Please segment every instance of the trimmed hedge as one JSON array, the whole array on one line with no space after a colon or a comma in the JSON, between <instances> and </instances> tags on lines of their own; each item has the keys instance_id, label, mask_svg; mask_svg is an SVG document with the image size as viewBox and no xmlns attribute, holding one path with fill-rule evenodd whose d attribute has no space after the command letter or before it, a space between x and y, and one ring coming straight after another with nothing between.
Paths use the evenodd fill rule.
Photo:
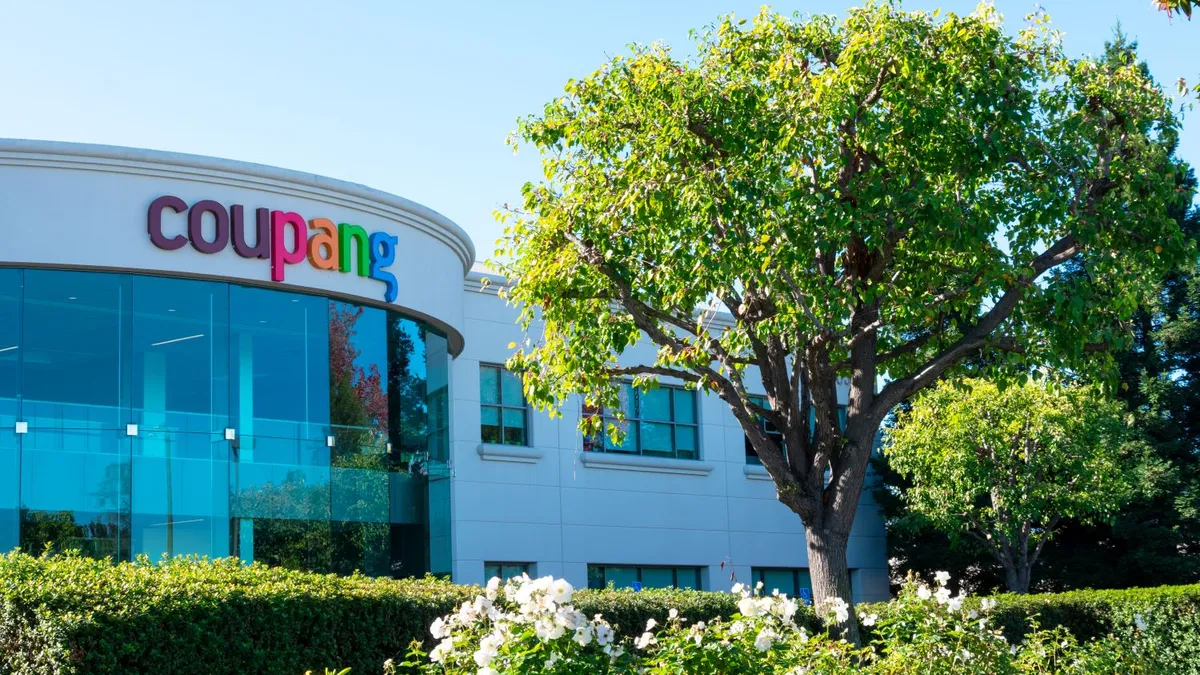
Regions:
<instances>
[{"instance_id":1,"label":"trimmed hedge","mask_svg":"<svg viewBox=\"0 0 1200 675\"><path fill-rule=\"evenodd\" d=\"M997 604L992 611L992 621L1003 629L1010 642L1019 641L1028 631L1033 619L1043 628L1065 627L1081 641L1112 635L1120 640L1133 642L1149 660L1162 665L1171 673L1200 675L1200 584L1117 590L1084 590L1053 594L1022 595L1008 594L993 596ZM860 612L884 614L888 609L886 602L857 606ZM978 609L980 598L970 598L964 606Z\"/></svg>"},{"instance_id":2,"label":"trimmed hedge","mask_svg":"<svg viewBox=\"0 0 1200 675\"><path fill-rule=\"evenodd\" d=\"M379 673L384 660L403 656L413 638L429 642L428 625L481 590L432 578L399 580L324 575L242 563L234 559L211 561L179 558L161 562L112 563L71 555L39 558L15 552L0 557L0 673L64 674L155 673L271 674L290 675L348 666L361 675ZM1107 591L1081 591L1052 595L999 595L992 616L1013 641L1021 639L1034 615L1042 627L1064 626L1082 640L1109 635L1133 642L1156 661L1170 664L1170 672L1200 674L1200 585ZM610 590L577 592L573 604L589 615L602 614L625 635L637 633L650 617L664 624L672 607L694 622L736 613L736 598L728 593L647 590L639 592ZM859 605L860 612L887 613L888 604ZM805 608L797 619L812 626L814 616Z\"/></svg>"},{"instance_id":3,"label":"trimmed hedge","mask_svg":"<svg viewBox=\"0 0 1200 675\"><path fill-rule=\"evenodd\" d=\"M402 657L412 639L427 640L431 622L481 590L476 587L458 586L434 578L398 580L322 575L255 564L247 566L234 559L207 561L181 558L160 562L113 563L77 556L35 557L15 552L0 557L0 672L44 674L182 673L299 675L309 669L320 674L328 666L352 667L354 673L377 674L386 658ZM612 622L634 631L652 617L663 623L672 607L697 620L730 615L737 609L731 594L684 591L583 591L573 603L588 614L601 613Z\"/></svg>"}]
</instances>

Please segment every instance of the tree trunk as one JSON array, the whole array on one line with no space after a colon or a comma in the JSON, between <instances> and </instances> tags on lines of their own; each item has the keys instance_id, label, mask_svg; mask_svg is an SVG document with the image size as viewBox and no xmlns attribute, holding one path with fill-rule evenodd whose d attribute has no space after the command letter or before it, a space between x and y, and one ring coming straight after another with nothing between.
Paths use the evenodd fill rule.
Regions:
<instances>
[{"instance_id":1,"label":"tree trunk","mask_svg":"<svg viewBox=\"0 0 1200 675\"><path fill-rule=\"evenodd\" d=\"M1005 582L1008 591L1017 594L1028 594L1031 585L1032 565L1021 562L1015 562L1011 559L1006 559L1006 557L997 557L1005 571Z\"/></svg>"},{"instance_id":2,"label":"tree trunk","mask_svg":"<svg viewBox=\"0 0 1200 675\"><path fill-rule=\"evenodd\" d=\"M827 528L806 528L809 570L813 588L814 608L822 620L827 609L826 603L836 598L842 599L848 606L849 615L846 623L829 625L833 634L841 636L856 645L862 644L856 616L854 612L846 553L848 542L848 533L840 533Z\"/></svg>"}]
</instances>

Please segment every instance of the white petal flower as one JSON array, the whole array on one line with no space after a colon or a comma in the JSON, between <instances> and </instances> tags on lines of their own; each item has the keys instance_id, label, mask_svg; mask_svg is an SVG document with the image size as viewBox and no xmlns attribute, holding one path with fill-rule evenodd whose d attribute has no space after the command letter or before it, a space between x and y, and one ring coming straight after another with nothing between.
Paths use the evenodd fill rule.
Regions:
<instances>
[{"instance_id":1,"label":"white petal flower","mask_svg":"<svg viewBox=\"0 0 1200 675\"><path fill-rule=\"evenodd\" d=\"M757 650L761 652L769 651L776 637L776 634L768 628L763 628L758 634L755 639L754 645Z\"/></svg>"},{"instance_id":2,"label":"white petal flower","mask_svg":"<svg viewBox=\"0 0 1200 675\"><path fill-rule=\"evenodd\" d=\"M742 616L749 617L753 617L758 615L759 606L756 600L751 597L743 597L738 603L739 612Z\"/></svg>"},{"instance_id":3,"label":"white petal flower","mask_svg":"<svg viewBox=\"0 0 1200 675\"><path fill-rule=\"evenodd\" d=\"M644 649L650 645L656 643L657 641L654 635L649 632L644 632L635 642L635 646L639 649Z\"/></svg>"},{"instance_id":4,"label":"white petal flower","mask_svg":"<svg viewBox=\"0 0 1200 675\"><path fill-rule=\"evenodd\" d=\"M745 623L741 621L737 621L730 625L729 629L729 633L733 635L738 635L742 633L745 629Z\"/></svg>"},{"instance_id":5,"label":"white petal flower","mask_svg":"<svg viewBox=\"0 0 1200 675\"><path fill-rule=\"evenodd\" d=\"M731 594L741 594L745 588L743 584L739 583L735 583L731 590Z\"/></svg>"},{"instance_id":6,"label":"white petal flower","mask_svg":"<svg viewBox=\"0 0 1200 675\"><path fill-rule=\"evenodd\" d=\"M573 595L574 590L570 583L563 579L558 579L551 584L550 593L555 602L562 604L570 601Z\"/></svg>"},{"instance_id":7,"label":"white petal flower","mask_svg":"<svg viewBox=\"0 0 1200 675\"><path fill-rule=\"evenodd\" d=\"M1135 626L1138 631L1146 631L1148 626L1144 619L1140 613L1134 615L1134 620Z\"/></svg>"},{"instance_id":8,"label":"white petal flower","mask_svg":"<svg viewBox=\"0 0 1200 675\"><path fill-rule=\"evenodd\" d=\"M940 586L944 586L950 582L951 576L948 572L944 571L937 571L934 576L936 581Z\"/></svg>"},{"instance_id":9,"label":"white petal flower","mask_svg":"<svg viewBox=\"0 0 1200 675\"><path fill-rule=\"evenodd\" d=\"M679 614L678 610L674 608L671 608L668 614L669 618L673 620L678 618Z\"/></svg>"},{"instance_id":10,"label":"white petal flower","mask_svg":"<svg viewBox=\"0 0 1200 675\"><path fill-rule=\"evenodd\" d=\"M868 627L875 626L878 616L878 615L873 613L868 615L864 614L860 615L862 625Z\"/></svg>"},{"instance_id":11,"label":"white petal flower","mask_svg":"<svg viewBox=\"0 0 1200 675\"><path fill-rule=\"evenodd\" d=\"M440 640L448 636L449 632L444 618L439 617L431 624L430 631L433 638Z\"/></svg>"},{"instance_id":12,"label":"white petal flower","mask_svg":"<svg viewBox=\"0 0 1200 675\"><path fill-rule=\"evenodd\" d=\"M921 585L917 591L917 597L921 600L927 600L932 597L932 593L930 589L925 585Z\"/></svg>"},{"instance_id":13,"label":"white petal flower","mask_svg":"<svg viewBox=\"0 0 1200 675\"><path fill-rule=\"evenodd\" d=\"M984 612L992 610L996 605L996 600L989 598L984 598L981 602L981 608Z\"/></svg>"},{"instance_id":14,"label":"white petal flower","mask_svg":"<svg viewBox=\"0 0 1200 675\"><path fill-rule=\"evenodd\" d=\"M648 632L651 631L658 625L656 620L653 618L651 618L647 621L645 630Z\"/></svg>"}]
</instances>

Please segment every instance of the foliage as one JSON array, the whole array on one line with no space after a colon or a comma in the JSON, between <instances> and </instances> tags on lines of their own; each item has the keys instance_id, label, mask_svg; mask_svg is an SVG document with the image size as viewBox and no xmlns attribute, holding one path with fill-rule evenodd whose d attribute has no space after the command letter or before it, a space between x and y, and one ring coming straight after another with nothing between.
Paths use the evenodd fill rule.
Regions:
<instances>
[{"instance_id":1,"label":"foliage","mask_svg":"<svg viewBox=\"0 0 1200 675\"><path fill-rule=\"evenodd\" d=\"M1087 524L1066 520L1057 536L1045 546L1034 587L1043 592L1088 588L1125 588L1144 584L1147 577L1164 584L1185 584L1200 581L1200 512L1192 495L1200 495L1200 412L1192 403L1200 397L1200 289L1194 256L1167 272L1152 299L1137 309L1129 322L1133 339L1128 347L1113 353L1120 380L1114 391L1134 415L1136 432L1144 443L1134 456L1132 500L1108 522ZM875 466L882 487L876 494L887 518L889 558L894 561L894 584L907 570L927 575L938 569L949 569L975 593L987 592L1004 586L1004 572L984 547L965 537L954 540L906 507L903 497L912 484L881 460ZM1182 160L1175 160L1175 193L1167 212L1191 241L1200 236L1200 209L1192 207L1197 184L1193 171ZM1137 48L1119 30L1106 48L1107 59L1134 60ZM1068 265L1068 275L1087 275L1087 266L1076 261ZM1173 154L1174 144L1165 147Z\"/></svg>"},{"instance_id":2,"label":"foliage","mask_svg":"<svg viewBox=\"0 0 1200 675\"><path fill-rule=\"evenodd\" d=\"M1192 16L1193 11L1200 7L1200 1L1194 0L1155 0L1158 9L1166 12L1169 17L1176 12L1181 13L1190 20Z\"/></svg>"},{"instance_id":3,"label":"foliage","mask_svg":"<svg viewBox=\"0 0 1200 675\"><path fill-rule=\"evenodd\" d=\"M909 409L899 412L896 425L888 430L884 448L892 467L913 480L905 497L912 509L955 538L960 532L972 537L1004 567L1009 591L1028 593L1031 573L1047 541L1054 536L1061 521L1069 518L1082 523L1102 521L1126 502L1131 488L1126 466L1127 442L1130 436L1123 404L1107 399L1094 387L1035 382L1004 388L983 380L946 381L920 395Z\"/></svg>"},{"instance_id":4,"label":"foliage","mask_svg":"<svg viewBox=\"0 0 1200 675\"><path fill-rule=\"evenodd\" d=\"M434 578L398 580L317 574L225 559L213 561L179 558L153 563L144 558L119 564L75 555L37 557L15 552L0 557L0 671L35 675L203 672L217 675L242 673L293 675L335 664L352 667L354 673L376 673L387 658L401 659L411 640L425 638L430 623L479 591L477 587L458 586ZM651 617L665 622L669 608L676 606L691 616L708 619L736 610L736 601L729 594L680 591L608 592L587 590L577 595L576 606L590 615L603 612L621 626L643 626Z\"/></svg>"},{"instance_id":5,"label":"foliage","mask_svg":"<svg viewBox=\"0 0 1200 675\"><path fill-rule=\"evenodd\" d=\"M883 606L883 614L861 614L862 623L872 630L872 645L860 649L825 632L812 633L794 621L798 603L778 593L766 596L739 584L732 589L738 608L728 619L690 620L685 613L672 610L664 623L652 620L622 636L598 614L590 618L571 605L572 589L564 580L517 578L503 584L494 578L482 593L431 625L431 634L440 642L430 653L415 645L404 665L426 675L482 675L538 673L598 673L660 675L687 673L766 674L781 675L859 673L1152 673L1164 671L1132 640L1121 641L1108 636L1080 642L1064 626L1042 629L1035 620L1027 622L1020 640L1012 643L991 619L995 601L983 600L978 607L965 607L965 595L952 596L943 572L934 588L911 579L897 600ZM833 600L824 608L831 625L849 620L848 604Z\"/></svg>"},{"instance_id":6,"label":"foliage","mask_svg":"<svg viewBox=\"0 0 1200 675\"><path fill-rule=\"evenodd\" d=\"M567 88L539 114L520 121L516 136L542 153L545 181L524 186L522 205L509 211L496 267L512 284L504 294L519 306L528 337L509 365L525 374L526 394L535 405L555 410L571 395L582 395L586 406L621 410L614 379L631 378L641 387L667 377L716 393L729 405L777 487L777 495L805 521L816 598L849 594L849 577L842 560L876 432L893 406L930 385L968 357L993 367L1047 365L1091 371L1111 365L1103 350L1127 342L1126 321L1164 271L1188 255L1190 244L1165 210L1175 191L1167 141L1178 134L1170 100L1135 62L1125 58L1069 59L1042 14L1012 38L990 6L968 16L901 11L892 3L872 3L846 14L795 20L764 12L748 23L730 17L696 35L697 56L680 60L664 45L637 46ZM844 431L837 422L837 378L849 377L849 408ZM1066 276L1062 264L1085 258L1088 276ZM584 431L595 432L600 416L584 416ZM782 444L763 431L763 419L779 430ZM761 383L767 407L749 399Z\"/></svg>"}]
</instances>

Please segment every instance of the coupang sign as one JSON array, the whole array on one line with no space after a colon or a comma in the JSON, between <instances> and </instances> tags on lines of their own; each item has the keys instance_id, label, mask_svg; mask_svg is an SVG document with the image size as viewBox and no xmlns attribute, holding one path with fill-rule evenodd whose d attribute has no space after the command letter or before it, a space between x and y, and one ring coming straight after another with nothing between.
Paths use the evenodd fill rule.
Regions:
<instances>
[{"instance_id":1,"label":"coupang sign","mask_svg":"<svg viewBox=\"0 0 1200 675\"><path fill-rule=\"evenodd\" d=\"M346 223L336 224L325 217L307 220L298 213L257 208L254 220L254 245L249 244L244 206L235 203L228 208L213 200L199 201L189 207L185 201L175 196L161 196L153 201L148 209L147 228L151 242L161 250L177 250L189 244L199 253L214 254L222 252L232 240L233 249L239 257L270 260L271 280L278 282L284 281L287 266L307 261L314 268L330 272L351 273L381 281L386 285L384 299L390 303L395 301L398 291L396 277L385 269L395 261L397 238L384 232L368 233L362 226ZM164 229L164 215L169 212L180 214L186 212L186 228L171 227L171 236ZM210 228L211 239L206 239L203 230L204 216L208 214L216 229Z\"/></svg>"}]
</instances>

